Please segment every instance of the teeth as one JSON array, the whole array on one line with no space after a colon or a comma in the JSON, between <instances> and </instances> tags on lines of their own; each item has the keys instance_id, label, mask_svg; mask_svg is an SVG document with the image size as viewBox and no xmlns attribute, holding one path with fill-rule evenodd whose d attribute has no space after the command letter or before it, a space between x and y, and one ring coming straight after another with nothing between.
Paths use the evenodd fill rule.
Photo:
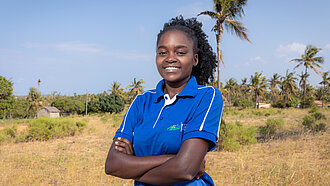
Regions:
<instances>
[{"instance_id":1,"label":"teeth","mask_svg":"<svg viewBox=\"0 0 330 186\"><path fill-rule=\"evenodd\" d=\"M176 67L166 67L165 69L173 70L174 69L179 69Z\"/></svg>"}]
</instances>

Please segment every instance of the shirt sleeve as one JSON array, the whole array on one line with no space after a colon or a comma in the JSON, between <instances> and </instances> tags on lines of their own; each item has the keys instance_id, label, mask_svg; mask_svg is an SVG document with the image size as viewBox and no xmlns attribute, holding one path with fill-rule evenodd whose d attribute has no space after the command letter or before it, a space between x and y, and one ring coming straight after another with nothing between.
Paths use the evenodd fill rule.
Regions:
<instances>
[{"instance_id":1,"label":"shirt sleeve","mask_svg":"<svg viewBox=\"0 0 330 186\"><path fill-rule=\"evenodd\" d=\"M133 143L133 139L134 129L136 125L139 121L139 110L142 110L138 108L139 102L139 94L134 100L128 109L125 115L121 125L119 129L117 130L115 135L113 139L120 137L127 139L132 143Z\"/></svg>"},{"instance_id":2,"label":"shirt sleeve","mask_svg":"<svg viewBox=\"0 0 330 186\"><path fill-rule=\"evenodd\" d=\"M185 130L183 136L183 141L192 138L200 138L208 140L210 145L209 147L209 151L212 151L216 146L219 136L219 132L222 114L223 102L222 96L220 91L213 87L207 87L207 89L201 100L199 104L196 108L192 117L188 122Z\"/></svg>"}]
</instances>

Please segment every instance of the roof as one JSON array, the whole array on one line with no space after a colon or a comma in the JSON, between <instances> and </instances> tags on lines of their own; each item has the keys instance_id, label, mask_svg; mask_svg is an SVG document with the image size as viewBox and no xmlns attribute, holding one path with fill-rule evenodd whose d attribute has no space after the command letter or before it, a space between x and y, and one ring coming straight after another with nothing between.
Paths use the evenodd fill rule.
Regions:
<instances>
[{"instance_id":1,"label":"roof","mask_svg":"<svg viewBox=\"0 0 330 186\"><path fill-rule=\"evenodd\" d=\"M61 111L59 110L55 107L45 106L47 107L43 107L39 110L44 109L46 109L48 112L53 113L58 113Z\"/></svg>"}]
</instances>

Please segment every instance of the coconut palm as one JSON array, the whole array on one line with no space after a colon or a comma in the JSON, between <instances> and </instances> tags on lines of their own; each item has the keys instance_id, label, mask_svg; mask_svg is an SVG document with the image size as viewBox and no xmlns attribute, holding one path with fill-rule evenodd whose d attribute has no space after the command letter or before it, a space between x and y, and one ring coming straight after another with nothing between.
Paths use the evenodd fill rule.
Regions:
<instances>
[{"instance_id":1,"label":"coconut palm","mask_svg":"<svg viewBox=\"0 0 330 186\"><path fill-rule=\"evenodd\" d=\"M197 15L207 15L216 20L216 24L212 29L216 35L217 44L218 66L218 89L220 89L220 63L224 64L222 52L220 48L221 39L223 32L223 27L232 34L235 33L240 39L250 41L247 34L247 28L243 26L243 24L237 20L245 14L243 8L246 4L248 0L213 0L214 6L214 11L203 11Z\"/></svg>"},{"instance_id":2,"label":"coconut palm","mask_svg":"<svg viewBox=\"0 0 330 186\"><path fill-rule=\"evenodd\" d=\"M249 92L249 86L247 84L247 78L244 78L241 80L242 82L240 86L241 90L240 90L242 95L243 95L244 98L246 98L246 97Z\"/></svg>"},{"instance_id":3,"label":"coconut palm","mask_svg":"<svg viewBox=\"0 0 330 186\"><path fill-rule=\"evenodd\" d=\"M236 95L238 91L237 92L238 85L235 79L231 78L227 81L226 80L226 84L224 88L227 89L228 94L228 98L227 100L229 101L229 105L231 106L232 96L235 96Z\"/></svg>"},{"instance_id":4,"label":"coconut palm","mask_svg":"<svg viewBox=\"0 0 330 186\"><path fill-rule=\"evenodd\" d=\"M278 90L277 87L280 83L280 75L277 73L273 74L273 75L269 81L270 85L269 89L271 90L272 98L272 102L275 102L277 99L277 94Z\"/></svg>"},{"instance_id":5,"label":"coconut palm","mask_svg":"<svg viewBox=\"0 0 330 186\"><path fill-rule=\"evenodd\" d=\"M119 82L115 81L114 81L111 86L111 89L107 90L110 91L112 93L118 94L119 96L123 97L124 93L124 88L120 88L121 84Z\"/></svg>"},{"instance_id":6,"label":"coconut palm","mask_svg":"<svg viewBox=\"0 0 330 186\"><path fill-rule=\"evenodd\" d=\"M266 90L267 86L267 81L265 76L261 73L255 72L255 74L250 76L250 88L253 93L255 97L255 108L259 108L259 100L260 96L263 97L264 97L264 93L265 93L268 91Z\"/></svg>"},{"instance_id":7,"label":"coconut palm","mask_svg":"<svg viewBox=\"0 0 330 186\"><path fill-rule=\"evenodd\" d=\"M306 88L307 84L308 80L307 80L309 76L309 74L302 72L301 75L299 75L300 78L299 85L301 88L301 99L302 101L301 108L304 108L305 107L304 102L305 104Z\"/></svg>"},{"instance_id":8,"label":"coconut palm","mask_svg":"<svg viewBox=\"0 0 330 186\"><path fill-rule=\"evenodd\" d=\"M27 112L28 114L31 110L33 113L38 110L41 105L40 101L41 97L41 94L40 93L36 88L32 87L31 89L30 87L29 95L28 93L27 99L29 103L29 107L28 107Z\"/></svg>"},{"instance_id":9,"label":"coconut palm","mask_svg":"<svg viewBox=\"0 0 330 186\"><path fill-rule=\"evenodd\" d=\"M299 63L293 68L295 69L302 65L304 66L305 70L305 74L308 74L308 69L313 69L317 74L321 73L315 68L322 68L321 65L322 64L324 63L324 59L325 58L316 56L321 50L322 49L311 45L307 45L305 51L304 50L304 54L301 55L301 58L292 59L291 61ZM306 91L306 87L305 85L304 87L302 98L303 97L304 99ZM304 84L306 85L306 83ZM306 79L307 81L307 78Z\"/></svg>"},{"instance_id":10,"label":"coconut palm","mask_svg":"<svg viewBox=\"0 0 330 186\"><path fill-rule=\"evenodd\" d=\"M141 84L144 84L145 83L144 79L142 79L138 80L137 82L135 77L134 79L131 83L133 84L127 86L126 88L130 90L129 91L131 97L131 101L138 95L142 93L143 91L144 93L144 89L142 88L146 88Z\"/></svg>"},{"instance_id":11,"label":"coconut palm","mask_svg":"<svg viewBox=\"0 0 330 186\"><path fill-rule=\"evenodd\" d=\"M330 80L329 71L325 72L323 72L322 75L322 80L319 84L323 85L323 90L322 103L322 107L324 107L324 103L326 95L326 91L327 93L329 89Z\"/></svg>"},{"instance_id":12,"label":"coconut palm","mask_svg":"<svg viewBox=\"0 0 330 186\"><path fill-rule=\"evenodd\" d=\"M284 77L281 77L281 87L280 85L281 91L281 95L283 95L283 107L286 108L286 103L287 99L291 100L292 99L292 95L296 93L297 86L296 88L296 82L297 78L295 77L294 76L294 72L290 72L290 74L288 70L287 69L286 74Z\"/></svg>"}]
</instances>

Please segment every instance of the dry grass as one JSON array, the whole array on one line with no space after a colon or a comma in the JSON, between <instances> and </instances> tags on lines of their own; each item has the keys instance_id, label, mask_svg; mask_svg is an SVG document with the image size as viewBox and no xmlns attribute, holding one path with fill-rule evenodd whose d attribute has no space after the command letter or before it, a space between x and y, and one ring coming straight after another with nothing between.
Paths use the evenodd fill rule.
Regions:
<instances>
[{"instance_id":1,"label":"dry grass","mask_svg":"<svg viewBox=\"0 0 330 186\"><path fill-rule=\"evenodd\" d=\"M125 180L105 175L104 170L104 164L107 152L118 124L118 119L108 115L103 117L95 116L88 116L88 127L83 134L78 136L42 142L16 143L2 144L0 150L0 185L50 185L54 184L65 185L133 185L132 180ZM307 134L294 138L289 138L251 145L236 152L212 152L207 155L207 171L215 181L216 185L329 185L330 176L329 171L330 148L329 143L329 131L313 135ZM308 110L288 109L278 114L277 110L269 116L257 116L251 114L252 110L242 110L235 114L227 113L224 117L227 122L241 121L244 125L257 126L263 126L268 117L282 118L288 128L297 128L303 116L307 114ZM330 111L322 111L329 119ZM326 125L329 126L329 120Z\"/></svg>"}]
</instances>

